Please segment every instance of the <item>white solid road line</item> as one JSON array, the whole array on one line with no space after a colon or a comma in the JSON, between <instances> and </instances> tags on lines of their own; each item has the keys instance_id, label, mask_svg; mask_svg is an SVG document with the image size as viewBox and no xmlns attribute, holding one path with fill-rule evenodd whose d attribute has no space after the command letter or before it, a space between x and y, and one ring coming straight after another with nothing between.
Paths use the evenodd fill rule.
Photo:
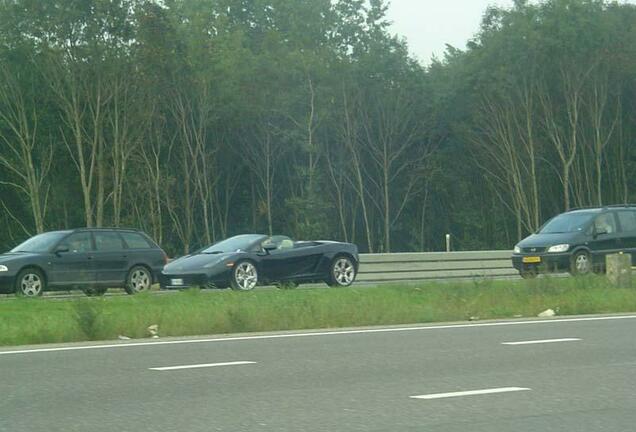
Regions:
<instances>
[{"instance_id":1,"label":"white solid road line","mask_svg":"<svg viewBox=\"0 0 636 432\"><path fill-rule=\"evenodd\" d=\"M620 315L616 316L598 316L588 317L532 320L524 321L503 321L483 323L458 324L403 327L375 328L354 330L312 331L301 333L288 333L230 337L221 337L198 339L185 339L149 342L126 342L110 344L70 346L18 350L0 351L0 355L22 354L101 349L140 347L151 347L155 346L206 343L213 343L237 341L265 340L304 337L333 336L344 335L405 332L416 331L429 331L449 329L459 329L510 326L515 326L580 322L605 321L636 319L636 315Z\"/></svg>"},{"instance_id":2,"label":"white solid road line","mask_svg":"<svg viewBox=\"0 0 636 432\"><path fill-rule=\"evenodd\" d=\"M413 396L410 396L410 398L415 399L422 399L427 400L447 398L468 396L492 394L514 392L523 391L527 391L531 390L530 388L514 387L505 387L501 388L496 388L479 390L442 393Z\"/></svg>"},{"instance_id":3,"label":"white solid road line","mask_svg":"<svg viewBox=\"0 0 636 432\"><path fill-rule=\"evenodd\" d=\"M188 369L206 368L210 367L225 366L232 366L252 364L256 364L256 362L250 361L237 361L233 362L227 362L217 363L203 364L187 365L177 366L163 367L149 368L149 370L160 371L168 371Z\"/></svg>"},{"instance_id":4,"label":"white solid road line","mask_svg":"<svg viewBox=\"0 0 636 432\"><path fill-rule=\"evenodd\" d=\"M580 338L562 338L561 339L557 339L535 340L524 341L512 342L503 342L502 345L520 345L543 344L550 343L567 342L580 341Z\"/></svg>"}]
</instances>

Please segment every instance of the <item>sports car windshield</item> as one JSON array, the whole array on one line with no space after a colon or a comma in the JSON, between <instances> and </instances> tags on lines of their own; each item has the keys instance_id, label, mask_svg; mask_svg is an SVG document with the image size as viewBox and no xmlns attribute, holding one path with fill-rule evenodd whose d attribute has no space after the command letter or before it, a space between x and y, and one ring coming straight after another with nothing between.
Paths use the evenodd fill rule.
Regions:
<instances>
[{"instance_id":1,"label":"sports car windshield","mask_svg":"<svg viewBox=\"0 0 636 432\"><path fill-rule=\"evenodd\" d=\"M248 250L256 243L260 240L267 238L267 236L261 235L240 235L238 236L232 237L221 241L201 251L201 253L207 254L218 253L233 252L239 250Z\"/></svg>"},{"instance_id":2,"label":"sports car windshield","mask_svg":"<svg viewBox=\"0 0 636 432\"><path fill-rule=\"evenodd\" d=\"M591 220L595 214L589 213L574 213L572 214L563 214L556 217L547 223L540 231L541 234L545 234L568 233L582 231Z\"/></svg>"},{"instance_id":3,"label":"sports car windshield","mask_svg":"<svg viewBox=\"0 0 636 432\"><path fill-rule=\"evenodd\" d=\"M22 252L41 253L48 252L55 244L69 233L68 231L64 231L60 232L50 232L37 235L27 240L10 251L13 252Z\"/></svg>"}]
</instances>

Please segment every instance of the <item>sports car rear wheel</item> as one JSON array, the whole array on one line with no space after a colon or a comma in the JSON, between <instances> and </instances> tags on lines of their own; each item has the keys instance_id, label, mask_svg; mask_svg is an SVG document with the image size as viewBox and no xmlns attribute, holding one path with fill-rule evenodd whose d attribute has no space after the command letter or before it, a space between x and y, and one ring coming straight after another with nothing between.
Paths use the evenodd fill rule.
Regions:
<instances>
[{"instance_id":1,"label":"sports car rear wheel","mask_svg":"<svg viewBox=\"0 0 636 432\"><path fill-rule=\"evenodd\" d=\"M350 285L354 282L356 275L356 269L351 259L346 256L338 256L333 261L330 270L330 277L328 283L331 286L336 286L345 287Z\"/></svg>"},{"instance_id":2,"label":"sports car rear wheel","mask_svg":"<svg viewBox=\"0 0 636 432\"><path fill-rule=\"evenodd\" d=\"M258 273L254 264L249 261L242 261L235 264L231 284L232 289L240 291L248 291L254 289L258 282Z\"/></svg>"}]
</instances>

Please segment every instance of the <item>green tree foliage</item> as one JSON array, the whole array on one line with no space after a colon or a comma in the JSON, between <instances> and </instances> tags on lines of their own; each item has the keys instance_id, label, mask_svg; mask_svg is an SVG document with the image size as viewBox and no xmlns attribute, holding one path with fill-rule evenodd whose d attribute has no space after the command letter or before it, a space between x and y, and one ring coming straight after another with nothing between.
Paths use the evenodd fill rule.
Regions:
<instances>
[{"instance_id":1,"label":"green tree foliage","mask_svg":"<svg viewBox=\"0 0 636 432\"><path fill-rule=\"evenodd\" d=\"M445 233L451 233L456 249L508 248L554 213L577 206L633 201L635 163L636 7L599 0L550 0L539 3L518 0L511 9L492 8L485 11L481 29L464 51L449 47L444 58L425 68L409 57L407 43L390 34L384 0L0 0L0 224L0 245L4 250L23 238L43 230L91 225L133 226L146 230L171 253L180 254L223 237L244 232L286 233L297 238L329 238L353 241L366 251L441 250Z\"/></svg>"}]
</instances>

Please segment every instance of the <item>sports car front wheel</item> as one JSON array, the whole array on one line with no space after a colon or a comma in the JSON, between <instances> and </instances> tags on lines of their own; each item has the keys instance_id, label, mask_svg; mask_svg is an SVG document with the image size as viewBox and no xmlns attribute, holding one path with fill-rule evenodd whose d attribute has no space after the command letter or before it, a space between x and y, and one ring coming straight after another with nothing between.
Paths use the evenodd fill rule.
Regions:
<instances>
[{"instance_id":1,"label":"sports car front wheel","mask_svg":"<svg viewBox=\"0 0 636 432\"><path fill-rule=\"evenodd\" d=\"M241 261L234 266L233 275L231 282L232 289L242 291L248 291L254 289L258 282L258 273L254 264L249 261Z\"/></svg>"},{"instance_id":2,"label":"sports car front wheel","mask_svg":"<svg viewBox=\"0 0 636 432\"><path fill-rule=\"evenodd\" d=\"M351 258L344 256L340 256L335 258L331 265L328 283L331 286L336 286L345 287L350 285L354 282L356 275L356 270Z\"/></svg>"}]
</instances>

